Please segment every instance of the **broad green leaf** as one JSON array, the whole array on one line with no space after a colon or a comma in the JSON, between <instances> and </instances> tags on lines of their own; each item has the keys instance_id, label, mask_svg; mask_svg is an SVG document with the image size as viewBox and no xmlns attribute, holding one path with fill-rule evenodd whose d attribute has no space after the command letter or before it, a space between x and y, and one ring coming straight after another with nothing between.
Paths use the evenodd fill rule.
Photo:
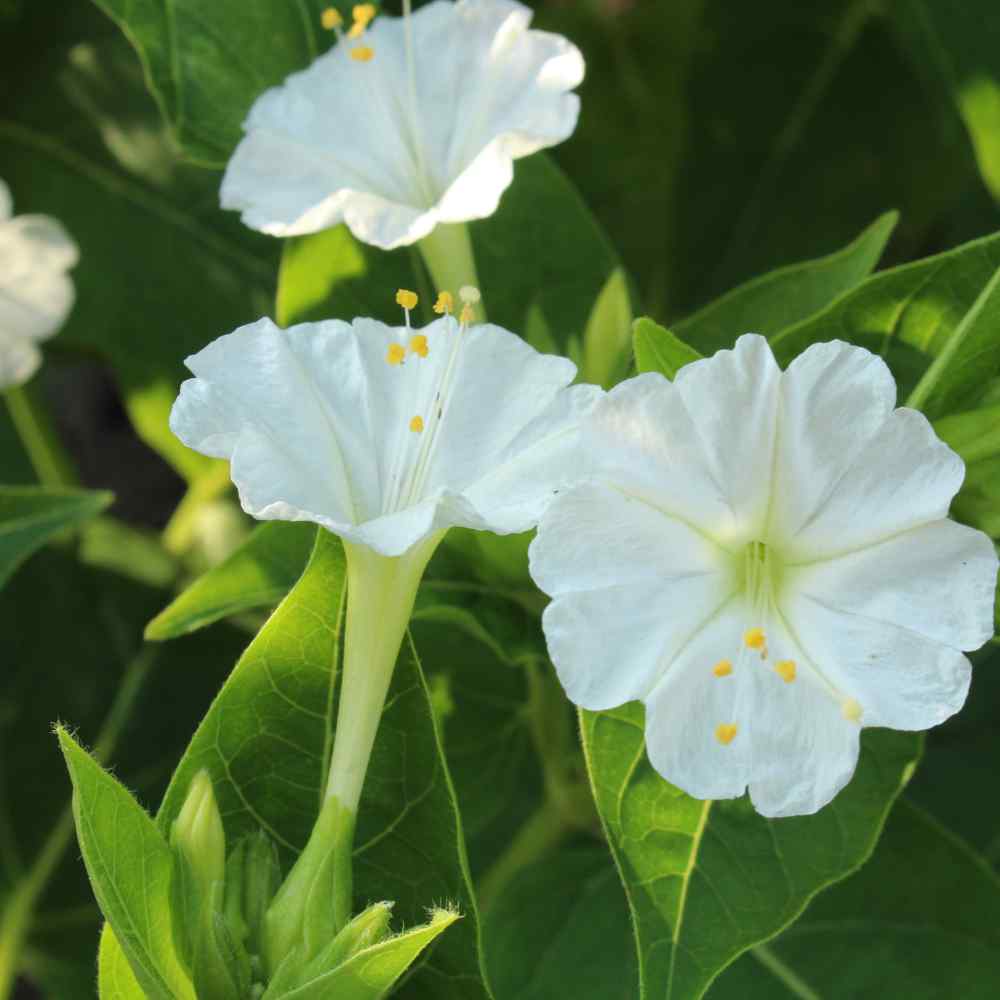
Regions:
<instances>
[{"instance_id":1,"label":"broad green leaf","mask_svg":"<svg viewBox=\"0 0 1000 1000\"><path fill-rule=\"evenodd\" d=\"M194 990L174 951L171 927L170 898L171 856L166 840L132 796L61 728L57 732L73 784L73 806L78 838L95 894L118 939L141 986L152 1000L196 1000Z\"/></svg>"},{"instance_id":2,"label":"broad green leaf","mask_svg":"<svg viewBox=\"0 0 1000 1000\"><path fill-rule=\"evenodd\" d=\"M627 907L616 870L603 846L565 848L522 870L490 909L485 924L487 960L496 993L501 1000L547 1000L565 997L593 998L597 1000L636 1000L635 944Z\"/></svg>"},{"instance_id":3,"label":"broad green leaf","mask_svg":"<svg viewBox=\"0 0 1000 1000\"><path fill-rule=\"evenodd\" d=\"M611 245L566 177L543 153L515 163L515 178L494 216L468 224L488 320L523 335L530 313L534 328L543 323L553 341L564 349L571 335L583 333L593 304L618 264ZM356 241L343 226L314 235L286 240L279 279L277 316L282 324L334 317L348 320L363 314L398 325L402 318L393 298L397 287L414 287L422 297L418 308L425 319L431 319L432 290L425 278L415 249L386 253Z\"/></svg>"},{"instance_id":4,"label":"broad green leaf","mask_svg":"<svg viewBox=\"0 0 1000 1000\"><path fill-rule=\"evenodd\" d=\"M673 324L673 328L679 336L705 354L730 346L743 333L757 333L768 337L815 314L868 277L875 268L898 221L898 212L889 212L880 216L847 246L827 256L782 267L742 284L688 317Z\"/></svg>"},{"instance_id":5,"label":"broad green leaf","mask_svg":"<svg viewBox=\"0 0 1000 1000\"><path fill-rule=\"evenodd\" d=\"M1000 404L951 415L935 421L934 430L937 435L960 455L967 465L1000 455Z\"/></svg>"},{"instance_id":6,"label":"broad green leaf","mask_svg":"<svg viewBox=\"0 0 1000 1000\"><path fill-rule=\"evenodd\" d=\"M657 372L672 380L683 366L703 356L679 338L675 334L648 318L643 317L636 320L633 329L634 353L638 372Z\"/></svg>"},{"instance_id":7,"label":"broad green leaf","mask_svg":"<svg viewBox=\"0 0 1000 1000\"><path fill-rule=\"evenodd\" d=\"M290 72L305 67L333 38L321 29L320 15L328 0L293 0L287 3L241 3L236 0L215 0L208 5L196 0L94 0L120 26L141 57L147 80L181 147L190 158L205 165L223 166L241 136L240 126L253 100L266 88L280 83Z\"/></svg>"},{"instance_id":8,"label":"broad green leaf","mask_svg":"<svg viewBox=\"0 0 1000 1000\"><path fill-rule=\"evenodd\" d=\"M831 804L813 816L768 821L755 812L747 799L714 802L694 800L659 777L646 760L642 706L631 705L605 713L581 713L582 731L595 800L624 883L636 929L641 997L662 1000L694 1000L702 996L714 977L745 949L771 937L795 919L816 892L857 868L870 855L892 803L911 774L921 749L918 735L869 730L864 733L859 767L850 784Z\"/></svg>"},{"instance_id":9,"label":"broad green leaf","mask_svg":"<svg viewBox=\"0 0 1000 1000\"><path fill-rule=\"evenodd\" d=\"M98 985L100 1000L148 1000L138 982L119 943L110 926L106 924L101 934L98 957Z\"/></svg>"},{"instance_id":10,"label":"broad green leaf","mask_svg":"<svg viewBox=\"0 0 1000 1000\"><path fill-rule=\"evenodd\" d=\"M997 6L990 0L967 0L959 5L940 0L903 0L889 8L894 22L912 53L915 68L943 90L954 103L968 133L983 180L995 198L1000 202L1000 18Z\"/></svg>"},{"instance_id":11,"label":"broad green leaf","mask_svg":"<svg viewBox=\"0 0 1000 1000\"><path fill-rule=\"evenodd\" d=\"M187 480L199 477L213 462L185 448L168 430L167 416L185 372L182 359L212 339L269 312L278 242L246 229L234 214L218 209L219 174L181 164L142 78L142 67L118 30L93 4L73 3L60 13L57 33L46 5L29 4L14 31L0 33L0 160L18 212L42 212L57 217L77 241L82 256L72 275L78 298L63 331L45 346L47 357L71 350L99 356L111 364L131 419L142 438L164 456ZM198 47L212 44L202 30L189 39ZM281 47L272 36L260 36L261 47Z\"/></svg>"},{"instance_id":12,"label":"broad green leaf","mask_svg":"<svg viewBox=\"0 0 1000 1000\"><path fill-rule=\"evenodd\" d=\"M460 915L452 911L438 909L433 911L428 922L411 928L396 936L362 950L334 969L294 989L278 992L272 997L270 991L265 994L265 1000L325 1000L334 996L339 1000L382 1000L425 948L456 921Z\"/></svg>"},{"instance_id":13,"label":"broad green leaf","mask_svg":"<svg viewBox=\"0 0 1000 1000\"><path fill-rule=\"evenodd\" d=\"M334 721L334 701L345 577L342 547L333 536L321 531L306 572L246 651L194 737L171 782L157 819L164 832L180 810L191 777L203 767L211 773L229 840L261 828L281 847L286 865L304 846L320 805ZM478 964L478 919L469 881L461 823L424 675L412 645L406 643L396 670L363 793L356 836L355 897L359 906L371 900L396 900L395 918L408 926L421 922L426 908L446 901L455 904L464 916L406 982L401 997L479 1000L488 996Z\"/></svg>"},{"instance_id":14,"label":"broad green leaf","mask_svg":"<svg viewBox=\"0 0 1000 1000\"><path fill-rule=\"evenodd\" d=\"M204 627L224 617L249 609L277 604L288 592L301 574L315 541L316 527L306 523L270 522L259 525L248 540L224 561L197 579L148 624L145 634L147 639L160 641L173 638Z\"/></svg>"},{"instance_id":15,"label":"broad green leaf","mask_svg":"<svg viewBox=\"0 0 1000 1000\"><path fill-rule=\"evenodd\" d=\"M6 582L20 564L49 540L63 531L94 517L111 504L113 498L110 493L75 490L57 490L38 487L22 487L0 486L0 587Z\"/></svg>"},{"instance_id":16,"label":"broad green leaf","mask_svg":"<svg viewBox=\"0 0 1000 1000\"><path fill-rule=\"evenodd\" d=\"M583 359L580 376L582 381L609 389L626 375L629 365L630 334L632 326L633 314L627 276L619 267L613 271L597 297L583 332L582 343Z\"/></svg>"},{"instance_id":17,"label":"broad green leaf","mask_svg":"<svg viewBox=\"0 0 1000 1000\"><path fill-rule=\"evenodd\" d=\"M935 1000L960 997L964 1000L991 1000L1000 981L1000 879L978 855L956 836L904 799L894 807L874 855L856 875L818 897L794 926L764 948L751 951L726 971L708 993L709 1000L823 1000L847 997L905 997L909 1000Z\"/></svg>"},{"instance_id":18,"label":"broad green leaf","mask_svg":"<svg viewBox=\"0 0 1000 1000\"><path fill-rule=\"evenodd\" d=\"M998 268L941 349L908 398L907 405L920 409L930 417L942 415L959 408L982 387L984 382L1000 370L1000 268Z\"/></svg>"},{"instance_id":19,"label":"broad green leaf","mask_svg":"<svg viewBox=\"0 0 1000 1000\"><path fill-rule=\"evenodd\" d=\"M781 364L787 363L814 342L840 339L856 343L884 356L899 384L899 398L904 400L938 356L942 355L1000 266L1000 234L995 234L929 258L877 273L819 313L774 335L770 342ZM977 387L961 401L962 410L974 407L988 380L1000 366L1000 349L981 356ZM941 404L950 402L950 395L935 402L934 417L945 415ZM976 325L976 338L966 342L981 349L980 334L987 335Z\"/></svg>"}]
</instances>

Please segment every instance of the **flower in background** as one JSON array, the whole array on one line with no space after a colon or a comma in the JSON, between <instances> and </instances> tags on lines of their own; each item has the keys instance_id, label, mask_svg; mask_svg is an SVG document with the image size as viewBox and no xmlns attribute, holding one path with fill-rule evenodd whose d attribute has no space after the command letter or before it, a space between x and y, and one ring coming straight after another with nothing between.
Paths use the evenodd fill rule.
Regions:
<instances>
[{"instance_id":1,"label":"flower in background","mask_svg":"<svg viewBox=\"0 0 1000 1000\"><path fill-rule=\"evenodd\" d=\"M222 207L240 210L247 226L279 236L311 233L345 221L357 239L387 249L413 243L428 235L439 223L458 223L491 215L513 176L512 161L565 140L575 128L580 100L570 92L583 79L584 65L580 51L561 36L529 29L532 11L513 0L435 0L405 18L375 17L372 4L357 5L354 24L339 45L256 100L244 125L245 135L228 165L221 191ZM324 24L339 31L339 17L333 9L324 16Z\"/></svg>"},{"instance_id":2,"label":"flower in background","mask_svg":"<svg viewBox=\"0 0 1000 1000\"><path fill-rule=\"evenodd\" d=\"M74 287L67 273L78 261L78 251L75 243L56 220L44 215L12 216L13 203L8 187L0 180L0 390L22 384L32 377L42 361L38 343L54 334L64 322L74 302Z\"/></svg>"},{"instance_id":3,"label":"flower in background","mask_svg":"<svg viewBox=\"0 0 1000 1000\"><path fill-rule=\"evenodd\" d=\"M768 817L812 813L831 800L853 775L864 725L917 731L941 723L963 705L971 678L964 651L977 648L992 636L997 556L987 535L947 519L950 501L961 485L965 468L918 411L895 406L895 383L881 358L841 342L813 345L781 373L764 338L745 335L733 349L684 367L673 383L653 373L625 381L599 402L581 431L594 479L557 497L544 517L531 550L531 575L553 599L543 618L550 653L569 698L586 709L605 710L636 699L646 704L646 743L650 761L661 775L698 799L732 798L749 789L755 808Z\"/></svg>"}]
</instances>

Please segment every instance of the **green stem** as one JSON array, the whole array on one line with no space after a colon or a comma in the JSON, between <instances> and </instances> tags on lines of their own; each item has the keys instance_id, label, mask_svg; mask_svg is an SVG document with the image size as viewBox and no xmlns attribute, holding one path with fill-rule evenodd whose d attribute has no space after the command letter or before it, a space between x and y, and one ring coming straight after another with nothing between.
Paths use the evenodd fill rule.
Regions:
<instances>
[{"instance_id":1,"label":"green stem","mask_svg":"<svg viewBox=\"0 0 1000 1000\"><path fill-rule=\"evenodd\" d=\"M0 1000L7 1000L11 995L25 942L31 930L35 908L72 838L74 826L72 808L66 806L42 847L31 868L8 899L0 916ZM146 648L127 667L113 703L104 721L93 751L98 761L105 762L112 752L152 666L155 650Z\"/></svg>"},{"instance_id":2,"label":"green stem","mask_svg":"<svg viewBox=\"0 0 1000 1000\"><path fill-rule=\"evenodd\" d=\"M5 391L6 404L15 428L40 483L49 487L72 487L78 485L78 479L72 463L61 444L45 406L35 388L27 385L13 387Z\"/></svg>"},{"instance_id":3,"label":"green stem","mask_svg":"<svg viewBox=\"0 0 1000 1000\"><path fill-rule=\"evenodd\" d=\"M473 249L468 229L465 224L440 224L417 244L437 291L450 291L456 298L456 310L462 308L457 299L459 288L468 285L480 289ZM481 301L475 308L476 319L480 322L486 322L485 309Z\"/></svg>"},{"instance_id":4,"label":"green stem","mask_svg":"<svg viewBox=\"0 0 1000 1000\"><path fill-rule=\"evenodd\" d=\"M540 860L557 847L570 832L574 831L574 826L567 818L560 804L548 798L523 825L505 851L492 865L479 882L477 896L481 912L486 913L519 871L528 865Z\"/></svg>"}]
</instances>

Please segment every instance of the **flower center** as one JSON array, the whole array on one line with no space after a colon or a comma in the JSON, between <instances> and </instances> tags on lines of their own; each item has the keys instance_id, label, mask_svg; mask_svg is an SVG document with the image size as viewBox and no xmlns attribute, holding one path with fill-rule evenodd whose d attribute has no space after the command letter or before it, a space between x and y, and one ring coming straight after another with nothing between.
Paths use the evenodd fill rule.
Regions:
<instances>
[{"instance_id":1,"label":"flower center","mask_svg":"<svg viewBox=\"0 0 1000 1000\"><path fill-rule=\"evenodd\" d=\"M437 356L432 360L439 365L440 377L415 405L419 408L408 420L409 435L413 442L410 447L399 448L391 474L383 513L392 513L413 505L422 496L439 436L439 430L446 412L458 356L464 335L474 318L473 303L480 300L479 290L468 285L458 292L464 304L460 314L456 333L447 349L448 357L442 364ZM411 333L406 344L396 342L389 344L384 359L386 364L402 371L428 360L432 352L427 334ZM410 330L410 311L418 305L418 296L410 290L401 289L396 292L396 301L404 310L406 330ZM436 313L451 316L454 300L450 292L441 290L433 307Z\"/></svg>"}]
</instances>

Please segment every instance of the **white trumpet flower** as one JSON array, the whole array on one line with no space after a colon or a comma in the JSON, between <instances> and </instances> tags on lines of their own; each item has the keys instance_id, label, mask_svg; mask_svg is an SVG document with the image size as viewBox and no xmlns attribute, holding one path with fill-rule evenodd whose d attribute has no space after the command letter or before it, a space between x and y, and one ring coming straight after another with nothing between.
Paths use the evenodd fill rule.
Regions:
<instances>
[{"instance_id":1,"label":"white trumpet flower","mask_svg":"<svg viewBox=\"0 0 1000 1000\"><path fill-rule=\"evenodd\" d=\"M222 207L240 210L247 226L278 236L312 233L344 221L359 240L387 250L423 239L440 223L458 223L491 215L513 176L512 161L565 140L575 128L580 100L570 91L582 81L585 66L580 52L562 36L529 29L531 10L512 0L435 0L405 18L377 17L371 5L359 5L355 13L364 12L348 36L317 60L256 100L244 124L245 135L228 164L221 191Z\"/></svg>"},{"instance_id":2,"label":"white trumpet flower","mask_svg":"<svg viewBox=\"0 0 1000 1000\"><path fill-rule=\"evenodd\" d=\"M531 550L531 575L553 599L544 616L545 635L559 676L571 700L587 709L604 710L635 699L645 702L648 759L661 775L698 799L731 798L748 788L755 807L768 817L812 813L831 800L855 772L863 725L918 731L940 723L963 706L970 680L970 665L962 651L977 648L992 636L997 557L988 536L947 519L948 508L964 477L963 461L941 442L919 411L895 407L895 383L885 363L867 351L839 342L813 345L781 373L764 338L744 335L731 350L683 367L674 382L648 373L624 382L597 404L581 431L594 479L558 496L543 518Z\"/></svg>"},{"instance_id":3,"label":"white trumpet flower","mask_svg":"<svg viewBox=\"0 0 1000 1000\"><path fill-rule=\"evenodd\" d=\"M13 217L13 200L6 185L0 180L0 390L28 382L43 360L37 344L58 332L74 303L74 286L67 273L78 261L78 248L58 221L47 216L31 214Z\"/></svg>"}]
</instances>

